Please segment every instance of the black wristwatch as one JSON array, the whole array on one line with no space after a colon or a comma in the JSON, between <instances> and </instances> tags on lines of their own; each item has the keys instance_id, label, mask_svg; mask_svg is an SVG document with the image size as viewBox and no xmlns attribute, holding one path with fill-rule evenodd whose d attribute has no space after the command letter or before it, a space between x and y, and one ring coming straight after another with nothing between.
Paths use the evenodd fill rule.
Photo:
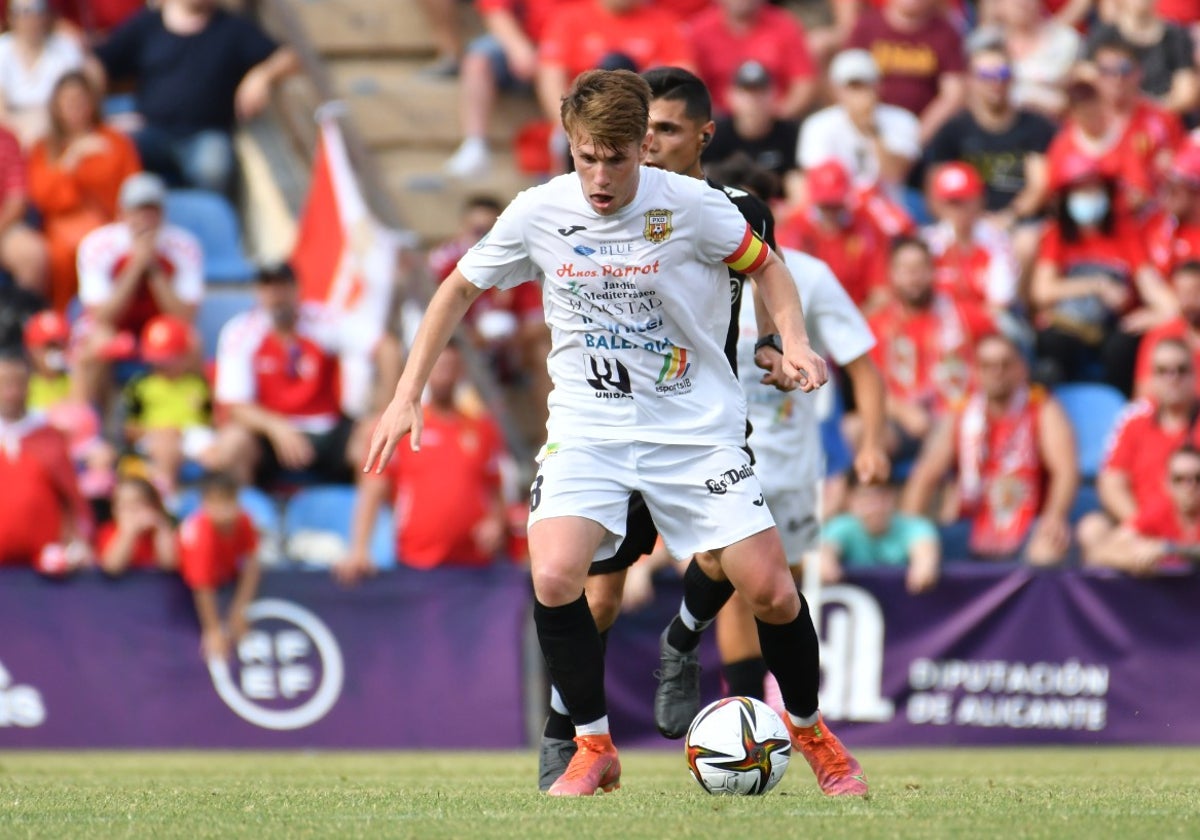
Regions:
<instances>
[{"instance_id":1,"label":"black wristwatch","mask_svg":"<svg viewBox=\"0 0 1200 840\"><path fill-rule=\"evenodd\" d=\"M778 352L782 355L784 351L781 334L776 333L763 336L756 341L754 348L755 353L764 348L770 347Z\"/></svg>"}]
</instances>

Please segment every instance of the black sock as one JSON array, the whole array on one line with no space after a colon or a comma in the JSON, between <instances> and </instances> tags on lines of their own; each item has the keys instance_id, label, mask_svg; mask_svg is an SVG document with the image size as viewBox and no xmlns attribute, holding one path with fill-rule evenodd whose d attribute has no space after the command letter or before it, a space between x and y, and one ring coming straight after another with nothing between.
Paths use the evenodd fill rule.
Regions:
<instances>
[{"instance_id":1,"label":"black sock","mask_svg":"<svg viewBox=\"0 0 1200 840\"><path fill-rule=\"evenodd\" d=\"M540 645L553 683L557 688L569 712L572 723L578 726L593 722L607 715L604 687L604 652L602 642L587 604L586 596L582 595L575 601L559 607L547 607L535 599L534 618Z\"/></svg>"},{"instance_id":2,"label":"black sock","mask_svg":"<svg viewBox=\"0 0 1200 840\"><path fill-rule=\"evenodd\" d=\"M727 580L712 580L693 558L685 572L683 604L699 625L699 630L693 630L684 623L681 616L677 614L668 628L667 643L680 652L692 652L699 644L703 630L715 619L717 614L733 594L733 585Z\"/></svg>"},{"instance_id":3,"label":"black sock","mask_svg":"<svg viewBox=\"0 0 1200 840\"><path fill-rule=\"evenodd\" d=\"M807 602L801 593L801 610L795 620L783 625L771 625L756 619L761 647L766 664L777 680L786 710L797 717L805 718L815 714L818 708L818 692L820 669L818 640Z\"/></svg>"},{"instance_id":4,"label":"black sock","mask_svg":"<svg viewBox=\"0 0 1200 840\"><path fill-rule=\"evenodd\" d=\"M764 700L764 683L767 672L767 668L765 660L759 657L723 664L723 673L728 686L729 695L752 697L760 700Z\"/></svg>"},{"instance_id":5,"label":"black sock","mask_svg":"<svg viewBox=\"0 0 1200 840\"><path fill-rule=\"evenodd\" d=\"M561 713L550 707L543 734L546 738L562 740L572 740L575 736L575 729L569 715ZM606 652L609 630L604 630L600 634L602 652Z\"/></svg>"}]
</instances>

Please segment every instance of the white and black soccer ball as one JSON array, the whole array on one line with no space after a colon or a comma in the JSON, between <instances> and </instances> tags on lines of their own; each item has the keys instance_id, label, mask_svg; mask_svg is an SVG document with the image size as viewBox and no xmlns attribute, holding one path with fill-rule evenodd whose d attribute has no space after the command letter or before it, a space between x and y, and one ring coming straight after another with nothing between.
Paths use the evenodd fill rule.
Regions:
<instances>
[{"instance_id":1,"label":"white and black soccer ball","mask_svg":"<svg viewBox=\"0 0 1200 840\"><path fill-rule=\"evenodd\" d=\"M747 697L729 697L717 701L702 709L691 724L685 736L686 759L691 773L703 789L713 795L762 795L774 788L786 771L791 753L791 739L783 721L775 711L759 700Z\"/></svg>"}]
</instances>

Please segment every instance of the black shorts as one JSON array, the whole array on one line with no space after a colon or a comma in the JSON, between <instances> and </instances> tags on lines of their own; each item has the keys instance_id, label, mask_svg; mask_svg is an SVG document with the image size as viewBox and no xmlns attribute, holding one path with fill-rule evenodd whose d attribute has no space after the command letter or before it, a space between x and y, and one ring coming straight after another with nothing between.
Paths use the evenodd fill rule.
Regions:
<instances>
[{"instance_id":1,"label":"black shorts","mask_svg":"<svg viewBox=\"0 0 1200 840\"><path fill-rule=\"evenodd\" d=\"M650 553L653 549L658 536L658 532L641 493L635 491L631 495L627 518L626 535L613 556L604 560L593 562L589 569L588 576L607 574L624 571L634 564L642 555Z\"/></svg>"},{"instance_id":2,"label":"black shorts","mask_svg":"<svg viewBox=\"0 0 1200 840\"><path fill-rule=\"evenodd\" d=\"M298 474L323 483L353 483L353 475L346 456L348 444L354 425L352 420L343 416L333 428L322 434L305 433L314 449L314 461ZM259 435L260 458L255 477L257 486L269 488L286 474L269 440Z\"/></svg>"}]
</instances>

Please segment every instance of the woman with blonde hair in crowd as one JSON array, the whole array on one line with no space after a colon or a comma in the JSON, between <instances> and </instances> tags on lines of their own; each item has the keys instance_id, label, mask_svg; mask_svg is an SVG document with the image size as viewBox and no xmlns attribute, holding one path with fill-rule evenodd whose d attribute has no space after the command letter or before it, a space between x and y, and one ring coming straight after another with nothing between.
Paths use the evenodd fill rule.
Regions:
<instances>
[{"instance_id":1,"label":"woman with blonde hair in crowd","mask_svg":"<svg viewBox=\"0 0 1200 840\"><path fill-rule=\"evenodd\" d=\"M86 234L116 218L118 191L127 176L142 169L133 141L119 131L103 125L99 95L87 77L80 71L65 74L55 86L49 105L50 127L48 135L34 146L29 159L29 197L42 216L50 257L50 300L55 309L63 311L77 290L76 253L79 244Z\"/></svg>"}]
</instances>

